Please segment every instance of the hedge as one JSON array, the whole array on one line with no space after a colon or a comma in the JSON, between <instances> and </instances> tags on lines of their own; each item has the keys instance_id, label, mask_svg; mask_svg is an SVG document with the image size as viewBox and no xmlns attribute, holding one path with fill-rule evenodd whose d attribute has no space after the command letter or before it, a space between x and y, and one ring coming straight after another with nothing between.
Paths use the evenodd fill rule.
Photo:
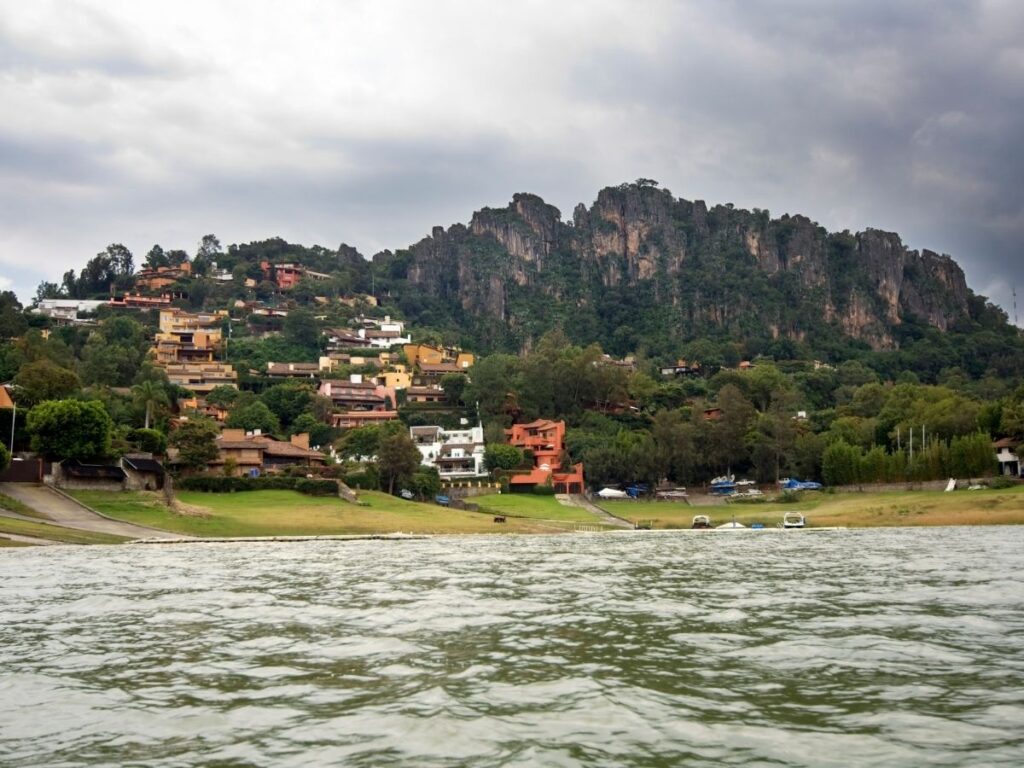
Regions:
<instances>
[{"instance_id":1,"label":"hedge","mask_svg":"<svg viewBox=\"0 0 1024 768\"><path fill-rule=\"evenodd\" d=\"M335 480L279 476L251 477L231 477L198 475L182 478L176 484L178 489L183 490L216 493L223 493L262 490L294 490L307 495L316 496L336 496L339 492L339 486Z\"/></svg>"}]
</instances>

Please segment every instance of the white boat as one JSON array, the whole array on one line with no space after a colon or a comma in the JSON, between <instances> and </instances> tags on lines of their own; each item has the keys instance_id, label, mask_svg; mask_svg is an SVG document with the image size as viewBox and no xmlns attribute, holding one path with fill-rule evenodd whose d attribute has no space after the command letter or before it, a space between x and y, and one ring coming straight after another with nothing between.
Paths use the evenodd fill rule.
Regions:
<instances>
[{"instance_id":1,"label":"white boat","mask_svg":"<svg viewBox=\"0 0 1024 768\"><path fill-rule=\"evenodd\" d=\"M695 515L692 524L692 529L708 529L712 528L711 522L709 516L705 515Z\"/></svg>"},{"instance_id":2,"label":"white boat","mask_svg":"<svg viewBox=\"0 0 1024 768\"><path fill-rule=\"evenodd\" d=\"M802 528L806 527L806 520L804 515L796 512L785 512L782 524L782 528Z\"/></svg>"},{"instance_id":3,"label":"white boat","mask_svg":"<svg viewBox=\"0 0 1024 768\"><path fill-rule=\"evenodd\" d=\"M746 529L746 526L734 520L727 523L717 526L715 530L733 530Z\"/></svg>"},{"instance_id":4,"label":"white boat","mask_svg":"<svg viewBox=\"0 0 1024 768\"><path fill-rule=\"evenodd\" d=\"M624 491L611 488L603 488L602 490L598 491L596 495L603 499L621 499L628 498L628 494Z\"/></svg>"}]
</instances>

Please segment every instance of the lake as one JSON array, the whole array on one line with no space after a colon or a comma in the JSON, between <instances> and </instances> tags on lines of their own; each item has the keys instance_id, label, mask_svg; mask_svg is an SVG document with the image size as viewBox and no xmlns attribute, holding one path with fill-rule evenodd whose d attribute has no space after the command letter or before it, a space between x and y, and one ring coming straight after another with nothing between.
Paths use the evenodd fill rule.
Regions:
<instances>
[{"instance_id":1,"label":"lake","mask_svg":"<svg viewBox=\"0 0 1024 768\"><path fill-rule=\"evenodd\" d=\"M687 766L1024 765L1024 526L769 533L650 532L522 537L440 537L428 540L7 549L0 553L0 764L15 766L310 766Z\"/></svg>"}]
</instances>

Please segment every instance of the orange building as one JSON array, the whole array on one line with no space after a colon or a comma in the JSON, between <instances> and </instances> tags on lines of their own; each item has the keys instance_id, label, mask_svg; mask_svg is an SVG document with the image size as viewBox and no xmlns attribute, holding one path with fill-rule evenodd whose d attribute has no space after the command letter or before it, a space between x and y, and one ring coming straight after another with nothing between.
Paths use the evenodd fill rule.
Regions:
<instances>
[{"instance_id":1,"label":"orange building","mask_svg":"<svg viewBox=\"0 0 1024 768\"><path fill-rule=\"evenodd\" d=\"M540 419L527 424L518 424L505 431L509 444L524 449L530 449L533 454L534 467L529 473L514 475L509 479L510 491L530 491L534 486L551 483L556 493L584 493L583 463L579 463L563 471L561 464L561 456L564 450L565 421L553 421Z\"/></svg>"}]
</instances>

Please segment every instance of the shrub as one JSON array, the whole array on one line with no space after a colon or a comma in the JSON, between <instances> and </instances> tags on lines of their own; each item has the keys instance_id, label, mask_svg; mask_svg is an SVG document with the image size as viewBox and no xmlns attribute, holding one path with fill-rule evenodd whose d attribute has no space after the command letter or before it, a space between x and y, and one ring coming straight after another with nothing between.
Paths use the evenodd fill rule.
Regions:
<instances>
[{"instance_id":1,"label":"shrub","mask_svg":"<svg viewBox=\"0 0 1024 768\"><path fill-rule=\"evenodd\" d=\"M140 451L151 453L158 455L166 453L167 443L167 437L161 432L154 429L150 429L140 428L131 430L128 434L128 439L137 446Z\"/></svg>"},{"instance_id":2,"label":"shrub","mask_svg":"<svg viewBox=\"0 0 1024 768\"><path fill-rule=\"evenodd\" d=\"M182 490L219 493L241 492L259 490L294 490L306 495L319 496L338 495L339 487L335 480L301 478L281 476L247 477L228 477L208 475L197 475L183 478L177 482L178 488Z\"/></svg>"}]
</instances>

